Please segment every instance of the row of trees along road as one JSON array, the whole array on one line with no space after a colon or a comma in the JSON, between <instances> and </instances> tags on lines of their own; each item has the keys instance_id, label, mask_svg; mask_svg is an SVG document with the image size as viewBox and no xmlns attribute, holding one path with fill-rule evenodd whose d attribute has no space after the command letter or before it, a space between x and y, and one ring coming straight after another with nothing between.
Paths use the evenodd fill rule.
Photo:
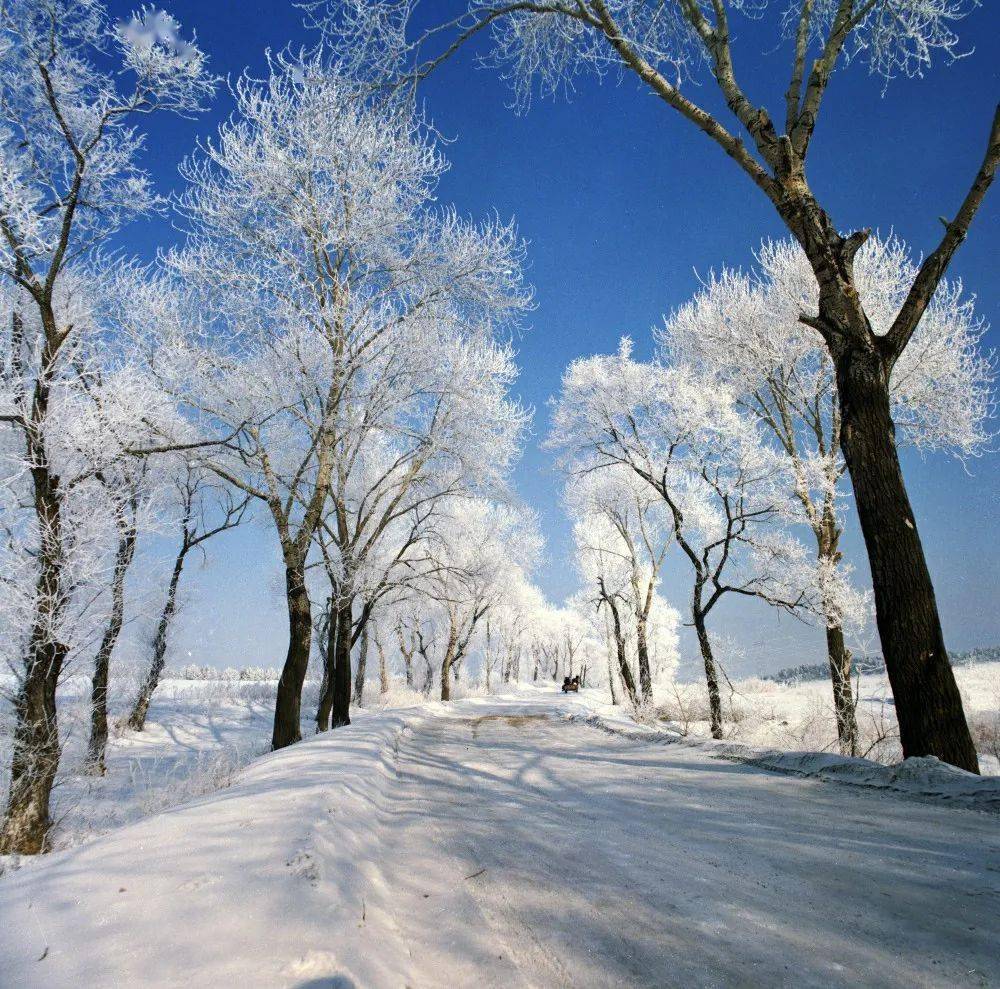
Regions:
<instances>
[{"instance_id":1,"label":"row of trees along road","mask_svg":"<svg viewBox=\"0 0 1000 989\"><path fill-rule=\"evenodd\" d=\"M796 0L792 5L744 0L673 0L655 5L639 0L485 0L455 5L453 14L428 28L415 0L316 0L306 5L317 24L353 58L379 63L383 79L413 80L425 77L467 42L483 42L489 59L506 67L521 106L527 106L535 86L555 94L585 71L632 76L690 128L709 138L771 205L803 252L816 289L796 317L821 337L834 372L840 421L839 445L850 476L872 575L877 624L906 756L931 755L977 773L977 757L946 651L933 586L899 462L892 406L893 378L957 250L965 238L1000 164L1000 108L983 125L985 153L969 163L962 197L944 218L941 237L915 269L887 323L879 325L861 290L856 261L872 234L868 228L845 233L810 186L807 167L814 134L822 121L828 88L848 62L870 68L874 83L923 74L935 58L949 60L963 52L957 32L960 21L979 6L974 0ZM768 103L755 103L741 80L735 50L743 16L773 26L774 40L766 49L775 68ZM846 131L833 137L846 154L855 138ZM690 85L706 75L712 86L700 89Z\"/></svg>"},{"instance_id":2,"label":"row of trees along road","mask_svg":"<svg viewBox=\"0 0 1000 989\"><path fill-rule=\"evenodd\" d=\"M836 698L847 666L842 631L856 609L839 552L838 482L846 464L870 556L878 623L907 755L931 753L972 771L977 765L941 636L933 592L896 456L895 423L913 443L971 449L980 442L988 369L976 355L977 326L968 303L942 278L995 174L1000 144L995 120L984 159L939 245L917 265L897 242L841 233L810 191L804 168L830 77L849 53L888 76L918 70L935 54L954 54L961 0L803 1L786 43L792 59L783 133L742 92L733 67L728 19L743 3L647 5L628 0L471 6L442 28L409 37L409 0L306 5L326 41L301 57L273 56L266 78L235 81L233 117L183 164L184 191L167 204L140 167L144 122L153 113L198 114L218 87L202 52L168 15L148 10L115 25L99 0L24 0L0 6L0 452L3 660L12 672L13 746L0 852L40 852L51 830L50 798L62 755L57 696L61 678L91 668L90 772L104 772L112 659L135 602L134 559L152 537L178 540L170 576L157 591L156 630L129 722L140 731L165 662L187 556L252 515L270 528L283 570L290 639L278 686L272 740L276 749L300 739L304 682L312 653L324 661L316 727L347 725L372 645L380 657L380 688L388 688L387 644L411 684L448 697L474 647L500 682L607 668L636 706L650 703L656 678L676 666L676 614L657 591L668 548L684 556L692 578L691 609L711 696L716 664L708 622L721 596L736 593L820 618L826 628ZM528 415L508 394L516 372L509 336L532 299L522 279L523 246L509 223L472 223L434 201L445 163L406 86L487 27L522 96L539 80L552 89L582 67L620 66L715 141L773 204L795 241L763 248L756 273L724 272L662 328L657 359L644 366L622 352L580 360L568 369L550 440L564 458L584 592L562 609L549 607L529 579L540 545L532 515L510 504L505 485ZM109 247L124 225L170 207L181 241L149 267L124 261ZM708 70L744 138L680 92L687 69ZM804 521L816 544L811 553L786 528ZM838 701L842 747L853 746L846 704ZM713 731L720 722L717 687L712 698Z\"/></svg>"},{"instance_id":3,"label":"row of trees along road","mask_svg":"<svg viewBox=\"0 0 1000 989\"><path fill-rule=\"evenodd\" d=\"M381 649L397 612L425 613L438 584L460 622L453 649L425 641L427 660L442 663L442 694L459 670L470 635L494 606L510 588L523 586L537 539L529 512L497 506L527 415L506 393L516 372L508 332L531 298L521 279L522 246L509 224L473 224L433 201L444 162L423 123L405 100L374 102L321 51L296 60L274 58L268 79L236 82L234 117L182 167L187 187L174 203L183 242L151 268L123 261L101 248L128 222L165 208L137 163L143 137L138 125L153 112L197 113L217 86L202 53L167 15L147 10L116 26L97 1L33 0L0 8L2 142L0 224L3 323L2 424L4 662L13 673L13 752L0 851L43 851L51 828L50 798L62 754L56 696L64 676L93 663L90 771L103 773L112 657L128 618L131 564L144 540L172 535L179 543L162 596L148 663L128 721L141 731L164 665L184 566L192 551L251 516L269 519L284 567L290 634L276 702L273 747L299 739L302 691L316 623L311 601L326 598L327 683L316 718L320 728L349 722L351 646L372 641ZM477 558L463 558L457 543L487 526Z\"/></svg>"}]
</instances>

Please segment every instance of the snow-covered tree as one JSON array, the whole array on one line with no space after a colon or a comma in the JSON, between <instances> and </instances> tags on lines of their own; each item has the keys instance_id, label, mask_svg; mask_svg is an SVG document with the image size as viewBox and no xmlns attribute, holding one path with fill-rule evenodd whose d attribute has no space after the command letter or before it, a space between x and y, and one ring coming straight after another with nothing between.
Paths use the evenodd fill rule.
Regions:
<instances>
[{"instance_id":1,"label":"snow-covered tree","mask_svg":"<svg viewBox=\"0 0 1000 989\"><path fill-rule=\"evenodd\" d=\"M249 500L248 496L234 498L231 489L221 483L217 476L192 457L185 460L170 480L170 497L177 517L175 523L180 537L152 644L152 656L133 703L127 722L132 731L143 731L152 697L158 686L166 662L170 630L178 610L178 593L183 570L189 555L198 550L204 553L206 541L241 524L246 516Z\"/></svg>"},{"instance_id":2,"label":"snow-covered tree","mask_svg":"<svg viewBox=\"0 0 1000 989\"><path fill-rule=\"evenodd\" d=\"M845 470L840 444L841 419L833 364L819 334L798 320L801 312L816 307L816 284L804 253L794 241L764 243L758 256L759 271L749 274L726 270L710 278L696 297L673 313L658 336L664 361L689 365L708 382L721 381L734 390L738 407L755 420L787 463L790 486L816 541L820 600L823 608L839 738L844 752L857 755L857 730L851 686L851 656L845 644L844 624L864 622L864 601L849 587L839 548L843 525L838 486ZM959 286L942 282L911 343L894 368L889 382L894 418L903 440L923 448L949 448L961 454L974 453L986 441L985 422L990 411L991 364L977 347L984 328ZM854 274L877 333L885 332L917 271L899 239L872 237L857 254Z\"/></svg>"},{"instance_id":3,"label":"snow-covered tree","mask_svg":"<svg viewBox=\"0 0 1000 989\"><path fill-rule=\"evenodd\" d=\"M73 308L93 275L85 265L96 249L124 224L157 208L158 200L137 161L144 137L134 122L155 111L194 113L214 88L200 49L180 35L178 26L168 15L148 10L115 27L98 0L21 0L0 6L0 278L6 304L3 367L5 398L0 422L21 446L34 514L36 587L23 654L15 661L21 673L15 706L17 722L11 785L0 841L1 851L38 852L49 827L49 795L60 755L54 690L67 655L64 633L71 598L67 542L76 539L67 516L68 479L61 471L52 424L69 379L76 376L85 328L93 324Z\"/></svg>"},{"instance_id":4,"label":"snow-covered tree","mask_svg":"<svg viewBox=\"0 0 1000 989\"><path fill-rule=\"evenodd\" d=\"M942 238L926 254L880 333L859 292L855 260L871 229L845 230L812 190L807 172L809 154L834 75L850 64L867 66L885 84L899 76L922 77L938 59L947 62L965 53L957 32L961 21L982 5L976 0L800 0L791 3L739 0L645 2L641 0L541 0L527 4L518 0L461 0L429 28L415 0L316 0L307 4L319 25L360 63L367 54L381 75L422 78L468 41L492 34L494 61L507 67L522 106L537 84L548 93L570 88L580 73L631 75L679 119L711 140L769 202L805 254L817 288L816 305L799 316L820 334L834 365L841 402L841 447L851 479L872 575L878 626L906 756L933 755L976 773L978 762L945 646L932 583L899 462L888 384L982 203L1000 164L1000 106L993 115L981 163L968 165L967 190L954 212L944 216ZM783 52L784 66L776 65L764 102L756 102L739 73L736 49L768 29L773 37L764 46L770 61ZM850 150L854 138L844 123L830 145ZM752 32L740 31L743 17L759 21ZM711 82L711 94L694 88L703 76Z\"/></svg>"},{"instance_id":5,"label":"snow-covered tree","mask_svg":"<svg viewBox=\"0 0 1000 989\"><path fill-rule=\"evenodd\" d=\"M522 509L481 499L455 498L449 504L435 535L431 549L436 565L428 573L418 591L424 612L424 626L419 632L420 651L426 660L431 653L441 657L435 665L439 675L441 700L450 700L453 681L458 679L463 662L477 645L476 638L485 628L485 618L510 603L509 588L533 568L541 547L534 517Z\"/></svg>"},{"instance_id":6,"label":"snow-covered tree","mask_svg":"<svg viewBox=\"0 0 1000 989\"><path fill-rule=\"evenodd\" d=\"M371 568L384 535L406 532L408 513L459 482L486 487L505 473L525 416L505 395L514 370L509 349L497 340L502 328L529 300L520 278L520 245L511 227L497 223L476 226L433 204L434 188L445 164L425 128L405 105L377 105L317 57L304 61L276 59L266 82L243 78L235 87L237 114L184 170L190 185L179 206L188 223L187 245L169 255L170 289L146 300L162 338L150 360L171 392L199 416L209 434L225 440L211 469L266 506L275 524L284 562L291 637L276 702L273 744L276 749L300 738L300 702L313 634L307 578L309 556L322 533L337 581L336 610L348 633L335 638L344 651L364 627L353 618L355 597L379 583ZM333 723L347 723L350 698L350 664L335 662ZM182 291L190 295L183 317L173 296ZM148 321L141 307L134 319L138 330Z\"/></svg>"},{"instance_id":7,"label":"snow-covered tree","mask_svg":"<svg viewBox=\"0 0 1000 989\"><path fill-rule=\"evenodd\" d=\"M603 584L606 593L611 587L616 595L624 595L635 635L640 689L643 704L652 702L652 675L648 642L648 628L661 568L673 535L661 496L627 465L590 473L571 480L565 492L570 514L581 522L576 531L578 552L584 556L583 569L594 569L593 581Z\"/></svg>"},{"instance_id":8,"label":"snow-covered tree","mask_svg":"<svg viewBox=\"0 0 1000 989\"><path fill-rule=\"evenodd\" d=\"M627 468L653 489L665 505L673 539L690 566L692 577L691 619L698 637L711 703L713 736L722 737L721 705L716 666L706 619L726 593L754 597L790 611L805 604L809 584L803 568L803 547L782 531L786 500L775 461L737 412L722 386L710 387L688 369L633 361L630 341L624 340L618 354L577 360L566 370L548 445L562 451L566 470L577 475ZM624 654L625 633L618 605L630 568L610 537L621 538L606 517L594 517L608 534L582 537L600 551L606 572L615 573L614 561L618 561L618 585L614 586L602 578L599 595L612 614L614 638L620 657Z\"/></svg>"}]
</instances>

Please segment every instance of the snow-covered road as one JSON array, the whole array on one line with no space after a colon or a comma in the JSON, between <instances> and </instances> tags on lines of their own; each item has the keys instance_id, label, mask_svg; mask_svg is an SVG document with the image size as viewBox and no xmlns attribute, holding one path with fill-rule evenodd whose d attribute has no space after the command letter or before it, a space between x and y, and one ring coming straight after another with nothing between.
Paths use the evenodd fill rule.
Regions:
<instances>
[{"instance_id":1,"label":"snow-covered road","mask_svg":"<svg viewBox=\"0 0 1000 989\"><path fill-rule=\"evenodd\" d=\"M435 720L415 729L400 746L396 814L389 861L405 933L419 971L442 973L441 984L575 986L974 985L1000 983L1000 845L996 817L929 806L887 795L746 769L683 747L621 739L588 725L532 717L488 717L462 722ZM412 861L435 862L439 873L431 886L424 870L407 878Z\"/></svg>"},{"instance_id":2,"label":"snow-covered road","mask_svg":"<svg viewBox=\"0 0 1000 989\"><path fill-rule=\"evenodd\" d=\"M787 776L714 758L703 748L625 737L551 713L559 701L551 695L531 703L464 702L430 716L381 716L260 761L236 787L31 866L0 883L0 984L11 987L220 985L321 987L424 986L910 986L1000 985L1000 829L996 815L923 803L893 794Z\"/></svg>"}]
</instances>

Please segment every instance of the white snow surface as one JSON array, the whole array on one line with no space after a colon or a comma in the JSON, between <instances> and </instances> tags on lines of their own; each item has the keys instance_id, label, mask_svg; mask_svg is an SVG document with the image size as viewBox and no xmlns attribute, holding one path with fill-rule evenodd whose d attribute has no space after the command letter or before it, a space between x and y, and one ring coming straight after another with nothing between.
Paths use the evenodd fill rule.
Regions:
<instances>
[{"instance_id":1,"label":"white snow surface","mask_svg":"<svg viewBox=\"0 0 1000 989\"><path fill-rule=\"evenodd\" d=\"M366 716L350 726L256 760L226 789L29 863L0 879L0 986L6 987L121 986L374 987L499 986L976 986L1000 984L1000 827L1000 780L974 777L931 760L909 760L893 768L834 756L761 751L729 743L682 740L671 732L638 726L589 691L568 699L546 687L506 696L430 704Z\"/></svg>"}]
</instances>

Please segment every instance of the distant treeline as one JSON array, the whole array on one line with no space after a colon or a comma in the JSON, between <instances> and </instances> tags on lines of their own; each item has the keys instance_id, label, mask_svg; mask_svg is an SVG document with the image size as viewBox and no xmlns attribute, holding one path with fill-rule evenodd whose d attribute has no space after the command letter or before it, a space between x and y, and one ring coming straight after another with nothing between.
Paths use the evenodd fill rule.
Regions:
<instances>
[{"instance_id":1,"label":"distant treeline","mask_svg":"<svg viewBox=\"0 0 1000 989\"><path fill-rule=\"evenodd\" d=\"M780 683L792 683L826 678L830 675L828 665L823 663L797 665L782 669L775 673L761 676L762 679ZM949 657L953 666L958 666L983 662L1000 662L1000 645L994 645L961 652L950 652ZM884 661L880 654L853 657L852 666L853 673L884 673Z\"/></svg>"}]
</instances>

